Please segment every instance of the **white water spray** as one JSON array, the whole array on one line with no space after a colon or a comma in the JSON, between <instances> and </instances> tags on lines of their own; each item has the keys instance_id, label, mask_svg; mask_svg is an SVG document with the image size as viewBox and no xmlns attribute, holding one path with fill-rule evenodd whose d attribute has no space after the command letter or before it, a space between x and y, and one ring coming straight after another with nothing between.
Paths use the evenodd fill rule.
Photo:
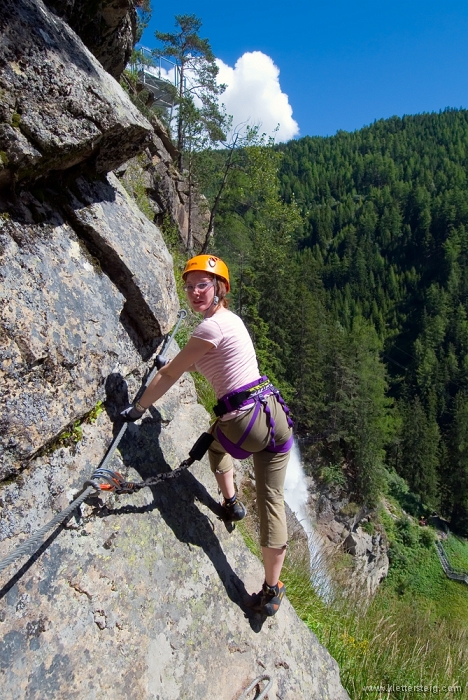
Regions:
<instances>
[{"instance_id":1,"label":"white water spray","mask_svg":"<svg viewBox=\"0 0 468 700\"><path fill-rule=\"evenodd\" d=\"M286 474L285 485L285 501L296 516L307 536L310 555L311 575L311 580L314 586L324 600L331 599L332 589L332 584L324 561L322 541L315 531L307 506L308 495L306 478L303 470L300 452L296 441L294 441Z\"/></svg>"}]
</instances>

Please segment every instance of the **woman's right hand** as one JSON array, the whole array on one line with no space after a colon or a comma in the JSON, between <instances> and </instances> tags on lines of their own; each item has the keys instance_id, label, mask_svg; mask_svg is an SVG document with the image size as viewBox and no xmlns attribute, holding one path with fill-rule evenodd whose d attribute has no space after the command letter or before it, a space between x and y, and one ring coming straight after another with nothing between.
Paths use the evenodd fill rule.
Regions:
<instances>
[{"instance_id":1,"label":"woman's right hand","mask_svg":"<svg viewBox=\"0 0 468 700\"><path fill-rule=\"evenodd\" d=\"M144 412L140 411L132 404L127 407L127 408L123 410L120 414L124 421L129 422L134 422L143 416Z\"/></svg>"}]
</instances>

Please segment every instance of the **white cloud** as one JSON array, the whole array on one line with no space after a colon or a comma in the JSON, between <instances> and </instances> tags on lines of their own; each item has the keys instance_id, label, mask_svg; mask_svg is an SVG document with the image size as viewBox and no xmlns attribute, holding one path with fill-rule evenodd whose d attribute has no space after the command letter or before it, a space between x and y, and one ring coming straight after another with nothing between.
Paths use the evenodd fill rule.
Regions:
<instances>
[{"instance_id":1,"label":"white cloud","mask_svg":"<svg viewBox=\"0 0 468 700\"><path fill-rule=\"evenodd\" d=\"M220 99L225 105L227 113L233 115L233 125L235 126L247 121L252 125L260 125L260 130L271 136L279 123L279 129L275 137L275 141L286 141L299 134L299 127L297 123L292 117L292 108L289 103L287 95L281 91L279 79L280 71L269 56L259 51L245 53L237 60L234 69L219 59L215 59L219 68L218 83L226 83L227 87Z\"/></svg>"}]
</instances>

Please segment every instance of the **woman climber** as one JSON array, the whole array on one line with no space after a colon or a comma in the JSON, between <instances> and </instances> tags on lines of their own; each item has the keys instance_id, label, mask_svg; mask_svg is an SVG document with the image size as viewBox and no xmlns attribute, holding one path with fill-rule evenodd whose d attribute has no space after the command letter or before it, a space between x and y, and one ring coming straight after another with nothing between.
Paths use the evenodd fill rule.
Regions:
<instances>
[{"instance_id":1,"label":"woman climber","mask_svg":"<svg viewBox=\"0 0 468 700\"><path fill-rule=\"evenodd\" d=\"M277 612L285 592L285 585L279 580L287 544L287 532L284 503L284 480L292 442L292 424L288 409L278 391L265 377L260 377L256 355L251 339L243 322L237 315L228 310L226 296L230 287L228 268L220 258L208 255L198 255L187 262L183 275L184 287L191 309L204 317L183 349L158 372L139 400L122 413L124 419L132 421L139 419L149 407L168 391L184 372L196 370L203 374L212 385L218 400L214 410L217 420L210 429L213 439L208 451L210 465L224 499L223 506L225 520L238 521L245 517L247 511L235 493L232 456L239 459L253 455L260 526L260 537L265 573L265 580L261 591L249 598L248 606L271 616Z\"/></svg>"}]
</instances>

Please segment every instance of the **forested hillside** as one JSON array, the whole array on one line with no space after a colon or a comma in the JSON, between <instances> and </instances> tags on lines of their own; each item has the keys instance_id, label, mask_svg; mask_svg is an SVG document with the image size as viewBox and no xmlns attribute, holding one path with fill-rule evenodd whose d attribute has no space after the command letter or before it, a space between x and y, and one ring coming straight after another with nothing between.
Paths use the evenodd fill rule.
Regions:
<instances>
[{"instance_id":1,"label":"forested hillside","mask_svg":"<svg viewBox=\"0 0 468 700\"><path fill-rule=\"evenodd\" d=\"M447 110L439 114L428 114L383 120L354 133L340 132L332 138L306 138L283 145L256 168L260 176L244 188L240 172L220 209L217 244L236 272L235 304L249 324L263 360L263 369L269 372L288 394L301 432L313 435L325 433L324 448L331 464L342 471L357 496L372 502L386 473L384 466L404 477L423 505L443 512L460 532L468 533L468 188L468 111Z\"/></svg>"}]
</instances>

